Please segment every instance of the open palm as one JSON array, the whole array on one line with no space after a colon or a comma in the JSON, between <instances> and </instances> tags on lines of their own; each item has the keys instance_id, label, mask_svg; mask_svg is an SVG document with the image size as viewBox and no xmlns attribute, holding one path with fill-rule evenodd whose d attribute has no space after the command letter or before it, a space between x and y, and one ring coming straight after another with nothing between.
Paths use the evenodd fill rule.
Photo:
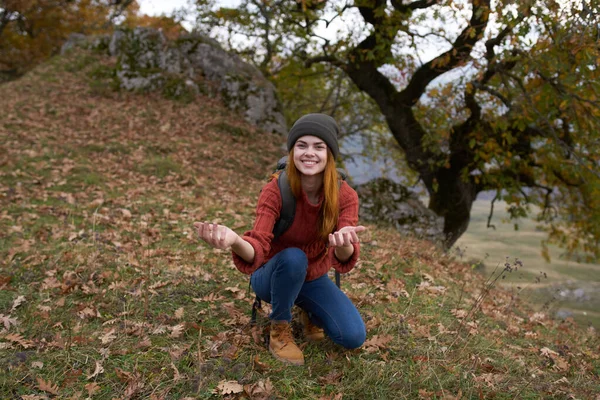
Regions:
<instances>
[{"instance_id":1,"label":"open palm","mask_svg":"<svg viewBox=\"0 0 600 400\"><path fill-rule=\"evenodd\" d=\"M238 235L231 229L225 226L212 223L202 222L195 222L194 225L197 231L199 238L213 247L220 249L228 249L237 241Z\"/></svg>"},{"instance_id":2,"label":"open palm","mask_svg":"<svg viewBox=\"0 0 600 400\"><path fill-rule=\"evenodd\" d=\"M346 226L335 232L329 235L329 247L345 247L349 246L354 243L358 243L360 241L357 233L361 232L366 230L367 228L363 226Z\"/></svg>"}]
</instances>

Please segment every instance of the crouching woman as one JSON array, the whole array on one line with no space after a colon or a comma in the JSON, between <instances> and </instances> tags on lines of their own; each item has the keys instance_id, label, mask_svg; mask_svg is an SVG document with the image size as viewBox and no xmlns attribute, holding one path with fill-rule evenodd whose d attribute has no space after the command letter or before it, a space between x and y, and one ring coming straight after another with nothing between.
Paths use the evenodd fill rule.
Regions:
<instances>
[{"instance_id":1,"label":"crouching woman","mask_svg":"<svg viewBox=\"0 0 600 400\"><path fill-rule=\"evenodd\" d=\"M296 365L304 365L304 358L301 350L294 341L290 325L292 318L292 306L297 305L302 309L301 320L306 340L318 341L326 335L334 342L348 349L361 347L366 337L365 325L357 309L351 301L332 281L326 274L332 267L341 273L349 272L356 264L360 250L358 233L367 229L358 225L358 196L350 186L339 178L335 163L339 150L337 138L340 129L334 119L324 114L307 114L295 122L288 135L287 146L289 152L286 172L297 205L292 225L281 236L274 238L273 229L280 216L282 201L277 179L273 179L264 186L259 197L253 229L240 236L226 226L200 222L194 223L199 237L207 243L221 249L231 248L235 265L242 273L251 274L251 286L260 299L272 305L269 351L279 360Z\"/></svg>"}]
</instances>

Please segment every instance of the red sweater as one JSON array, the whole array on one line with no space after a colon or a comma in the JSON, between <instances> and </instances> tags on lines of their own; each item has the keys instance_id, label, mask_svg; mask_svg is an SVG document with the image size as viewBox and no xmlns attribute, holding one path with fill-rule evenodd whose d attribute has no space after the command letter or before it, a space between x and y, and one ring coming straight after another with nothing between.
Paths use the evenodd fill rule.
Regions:
<instances>
[{"instance_id":1,"label":"red sweater","mask_svg":"<svg viewBox=\"0 0 600 400\"><path fill-rule=\"evenodd\" d=\"M348 261L342 263L334 256L334 248L329 248L327 240L319 239L319 213L323 199L322 197L317 205L310 204L303 190L301 198L296 200L296 211L293 223L286 232L273 242L273 228L275 223L279 218L282 201L276 178L264 186L258 201L256 212L256 218L253 229L244 234L243 239L251 244L255 252L254 263L248 263L233 252L233 262L242 273L251 274L278 253L286 248L295 247L304 251L308 259L307 281L313 280L322 276L332 267L341 273L345 273L351 270L356 264L360 251L359 243L353 244L354 252ZM357 226L358 220L358 194L343 180L340 189L339 201L340 211L336 231L346 226Z\"/></svg>"}]
</instances>

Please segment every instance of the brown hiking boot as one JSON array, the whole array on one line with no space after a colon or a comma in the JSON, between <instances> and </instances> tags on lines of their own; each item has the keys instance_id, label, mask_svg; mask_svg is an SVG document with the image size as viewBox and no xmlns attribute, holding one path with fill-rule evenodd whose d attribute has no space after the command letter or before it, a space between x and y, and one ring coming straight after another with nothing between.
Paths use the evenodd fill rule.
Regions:
<instances>
[{"instance_id":1,"label":"brown hiking boot","mask_svg":"<svg viewBox=\"0 0 600 400\"><path fill-rule=\"evenodd\" d=\"M324 339L325 335L323 329L318 327L311 322L309 316L307 312L301 309L300 316L300 322L303 326L303 331L305 339L312 342L318 342Z\"/></svg>"},{"instance_id":2,"label":"brown hiking boot","mask_svg":"<svg viewBox=\"0 0 600 400\"><path fill-rule=\"evenodd\" d=\"M271 325L270 334L269 350L278 360L296 365L304 365L304 360L303 353L294 341L290 324L286 321L273 321Z\"/></svg>"}]
</instances>

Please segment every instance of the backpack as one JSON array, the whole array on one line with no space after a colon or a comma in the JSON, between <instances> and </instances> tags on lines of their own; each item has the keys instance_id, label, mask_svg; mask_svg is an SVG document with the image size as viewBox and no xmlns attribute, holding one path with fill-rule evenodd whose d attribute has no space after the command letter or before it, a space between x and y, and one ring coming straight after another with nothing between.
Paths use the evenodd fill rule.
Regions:
<instances>
[{"instance_id":1,"label":"backpack","mask_svg":"<svg viewBox=\"0 0 600 400\"><path fill-rule=\"evenodd\" d=\"M277 181L282 201L282 205L279 218L276 222L273 229L274 240L278 238L290 228L294 220L296 207L296 199L293 194L287 175L286 171L288 156L284 156L278 161L274 173L278 173ZM256 296L255 300L252 307L251 324L253 327L256 323L256 319L257 309L261 308L262 304L260 297ZM342 169L338 168L337 170L341 180L346 180L347 174ZM335 274L335 282L339 289L341 278L340 274L336 269Z\"/></svg>"}]
</instances>

